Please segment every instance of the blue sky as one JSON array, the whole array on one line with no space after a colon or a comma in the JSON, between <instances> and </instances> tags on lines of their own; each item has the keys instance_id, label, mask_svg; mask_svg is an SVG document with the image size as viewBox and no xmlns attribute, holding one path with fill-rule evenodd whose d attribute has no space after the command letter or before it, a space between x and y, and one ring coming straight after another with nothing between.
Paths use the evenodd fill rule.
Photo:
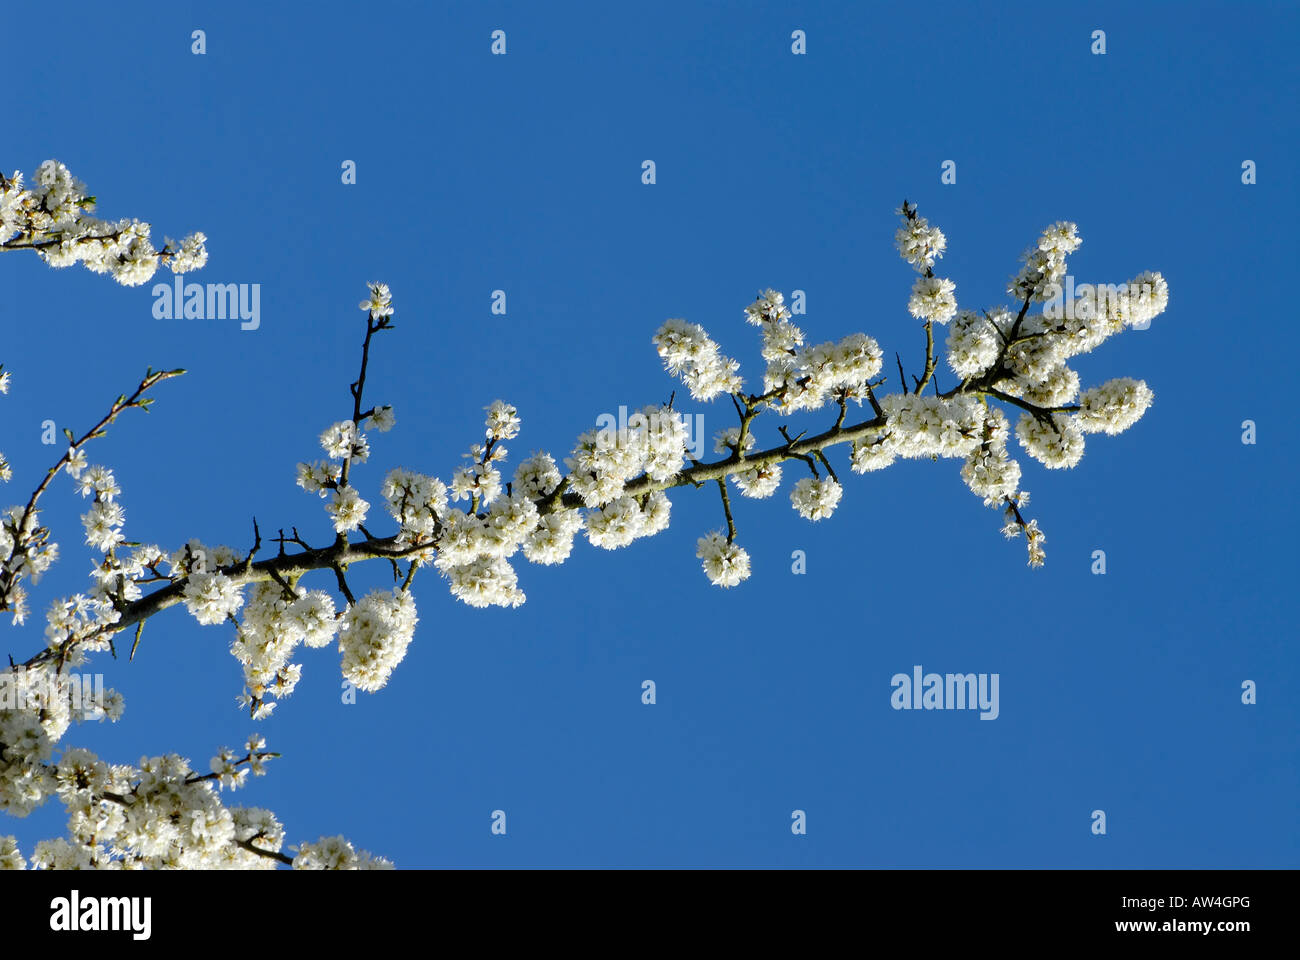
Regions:
<instances>
[{"instance_id":1,"label":"blue sky","mask_svg":"<svg viewBox=\"0 0 1300 960\"><path fill-rule=\"evenodd\" d=\"M80 54L24 57L5 83L15 113L0 162L9 172L59 158L100 197L100 216L148 219L158 237L204 230L212 257L195 281L261 284L261 324L154 319L149 291L13 253L0 258L5 369L14 371L0 441L17 474L3 502L21 501L58 452L39 443L43 419L81 432L150 365L190 370L161 388L152 414L127 416L89 454L118 472L129 537L177 548L189 537L247 548L254 514L265 531L295 525L313 543L331 538L322 503L294 486L295 463L318 457L317 433L350 413L367 280L391 284L398 326L374 350L368 396L395 405L398 423L353 477L373 503L384 471L398 464L449 478L495 397L516 404L525 424L511 451L565 454L600 413L665 400L673 388L649 341L668 316L701 323L757 378L758 340L740 312L762 286L808 293L803 327L816 342L863 330L916 369L925 340L905 308L913 274L893 251L894 210L906 196L949 237L941 269L967 307L997 305L1020 252L1054 219L1076 220L1085 243L1070 265L1081 281L1122 282L1149 268L1169 279L1170 308L1145 331L1129 331L1078 364L1086 385L1129 374L1147 380L1157 400L1142 422L1120 437L1093 437L1077 470L1051 473L1022 456L1049 557L1037 572L960 481L957 461L907 462L868 477L850 476L836 517L811 525L778 497L734 504L755 576L730 592L709 586L694 555L695 539L723 522L713 491L677 490L670 530L612 554L581 544L563 568L518 565L529 603L517 610L470 610L430 573L415 583L421 627L386 690L343 706L336 651L303 651L304 681L261 730L283 757L241 799L276 811L292 843L338 833L402 866L1287 867L1298 865L1294 429L1282 415L1295 389L1286 295L1297 279L1295 4L927 5L923 10L879 4L378 4L113 6L70 2L42 15L44 34L78 38ZM175 750L203 768L219 746L241 744L255 725L233 705L241 685L228 627L202 627L176 609L149 623L135 662L95 660L128 704L122 723L68 735L115 762ZM890 678L919 664L932 671L999 673L1001 715L890 709ZM81 502L62 481L45 503L65 556L39 588L38 603L83 588L91 548L79 545ZM61 806L0 825L24 845L64 832ZM4 646L20 660L40 647L41 625L4 629ZM726 402L684 405L713 433L735 421ZM362 590L388 577L375 563L353 577ZM506 30L508 54L489 55L491 31ZM492 290L507 291L507 316L489 313ZM507 811L507 836L490 834L492 810ZM207 54L191 55L191 30L206 30ZM807 55L790 53L792 30L807 31ZM794 809L807 811L807 836L790 833ZM1090 54L1092 30L1106 30L1106 55ZM1091 834L1092 810L1106 810L1107 835ZM1241 704L1242 681L1257 682L1258 704ZM340 183L342 161L356 161L357 184ZM806 551L807 574L791 573L791 551ZM1106 551L1107 575L1089 572L1095 549ZM956 161L957 184L940 184L943 161ZM1240 442L1244 419L1257 422L1258 443ZM656 161L657 184L640 183L644 159ZM657 682L657 704L640 702L644 679ZM1258 183L1241 184L1242 161L1256 162Z\"/></svg>"}]
</instances>

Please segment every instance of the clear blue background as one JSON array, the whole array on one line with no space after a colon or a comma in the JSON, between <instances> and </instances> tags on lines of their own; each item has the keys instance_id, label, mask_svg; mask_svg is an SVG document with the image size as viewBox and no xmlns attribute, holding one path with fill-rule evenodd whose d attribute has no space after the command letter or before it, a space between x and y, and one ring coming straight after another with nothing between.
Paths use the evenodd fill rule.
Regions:
<instances>
[{"instance_id":1,"label":"clear blue background","mask_svg":"<svg viewBox=\"0 0 1300 960\"><path fill-rule=\"evenodd\" d=\"M741 312L760 287L807 290L806 331L818 341L864 329L918 370L924 338L905 308L913 273L893 252L894 210L906 196L950 238L940 269L969 308L998 304L1019 252L1055 219L1077 220L1085 243L1070 265L1081 281L1119 282L1160 269L1172 287L1168 313L1079 363L1086 384L1131 374L1153 386L1155 407L1124 436L1092 438L1078 470L1051 474L1022 456L1049 557L1039 572L958 479L958 461L902 463L879 475L850 476L836 517L814 525L796 517L786 497L737 503L737 522L756 573L734 591L711 588L694 557L695 539L723 521L713 491L678 490L669 531L612 554L582 544L560 569L520 564L525 607L478 612L454 601L432 573L416 580L421 627L387 689L342 706L337 651L303 651L304 681L261 730L284 757L235 800L274 809L293 843L337 833L404 866L567 866L1276 867L1297 865L1294 339L1297 7L1293 4L636 4L69 4L41 12L6 76L5 170L61 159L100 197L100 215L148 219L158 237L206 231L212 259L195 281L262 284L262 324L153 319L149 291L16 254L0 257L5 363L16 379L1 407L0 447L17 467L3 502L21 501L59 451L38 442L43 419L81 432L150 365L191 371L161 388L152 415L128 414L89 455L118 472L130 537L176 548L189 537L247 548L254 514L266 532L295 524L314 543L331 536L321 502L294 486L295 462L318 457L317 433L350 412L367 280L393 286L397 327L374 350L368 397L395 405L398 423L353 477L373 503L384 471L397 464L449 477L497 396L518 405L525 427L511 454L546 448L561 458L599 413L665 400L672 389L649 340L667 316L703 323L758 381L758 345ZM241 684L229 627L202 627L176 609L148 624L136 662L93 661L128 698L123 722L69 733L114 762L175 750L200 766L257 727L233 704ZM891 710L889 678L912 669L1001 674L1001 715ZM37 591L39 607L87 584L77 499L64 478L45 501L65 557ZM0 821L24 846L65 829L54 803L25 821ZM2 635L20 660L41 647L41 616ZM735 419L726 401L701 407L709 436ZM387 580L374 563L353 573L359 590ZM488 53L495 28L508 31L508 55ZM508 316L489 313L495 288L508 291ZM807 811L808 836L791 835L793 809ZM496 808L508 812L508 836L488 831ZM1107 811L1108 835L1091 835L1092 810ZM807 56L790 54L793 29L807 31ZM189 53L194 28L207 31L207 55ZM1090 54L1092 30L1106 30L1107 55ZM658 704L640 703L642 680L657 681ZM940 185L940 164L956 161L957 185ZM1239 702L1245 679L1258 683L1258 705ZM340 184L342 161L357 162L357 185ZM639 182L644 159L657 162L658 184ZM1240 183L1245 159L1258 163L1258 185ZM1246 418L1258 423L1258 445L1240 443ZM1106 550L1108 574L1089 573L1095 549ZM807 575L791 574L793 550L807 551Z\"/></svg>"}]
</instances>

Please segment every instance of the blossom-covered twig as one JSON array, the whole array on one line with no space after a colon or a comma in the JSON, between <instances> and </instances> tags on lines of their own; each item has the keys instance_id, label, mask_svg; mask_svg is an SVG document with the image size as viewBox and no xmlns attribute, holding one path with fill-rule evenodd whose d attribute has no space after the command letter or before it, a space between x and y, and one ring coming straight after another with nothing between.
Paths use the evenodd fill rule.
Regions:
<instances>
[{"instance_id":1,"label":"blossom-covered twig","mask_svg":"<svg viewBox=\"0 0 1300 960\"><path fill-rule=\"evenodd\" d=\"M177 274L201 268L207 262L206 235L196 232L177 242L168 237L161 252L152 245L150 224L132 219L105 221L90 215L98 198L88 195L85 183L75 178L63 164L49 159L38 167L29 190L20 171L7 177L0 171L0 251L33 250L51 267L64 267L79 262L94 273L108 273L121 285L137 286L150 280L161 263Z\"/></svg>"},{"instance_id":2,"label":"blossom-covered twig","mask_svg":"<svg viewBox=\"0 0 1300 960\"><path fill-rule=\"evenodd\" d=\"M781 486L785 461L802 461L812 473L793 484L790 504L806 520L831 518L845 492L829 454L846 443L853 472L877 471L902 458L956 459L964 482L986 505L1004 510L1006 536L1026 535L1030 567L1044 563L1043 532L1026 517L1020 465L1007 452L1012 427L999 403L1022 411L1014 432L1024 452L1051 470L1076 466L1088 434L1121 432L1138 420L1153 401L1145 382L1121 377L1084 391L1069 362L1129 326L1144 324L1166 308L1169 290L1160 274L1145 272L1104 303L1073 301L1057 311L1067 258L1080 244L1075 224L1059 222L1045 230L1006 289L1016 307L959 311L952 281L936 276L933 267L947 249L947 238L904 201L895 244L917 273L907 310L924 324L925 359L909 390L899 356L899 392L879 396L883 351L866 333L809 345L779 293L766 289L743 313L759 330L764 368L761 388L747 393L739 367L700 326L677 318L663 323L652 340L665 366L702 403L727 394L739 421L717 435L712 462L688 456L688 426L672 402L642 407L621 427L585 431L561 468L551 453L532 453L506 481L501 469L522 426L516 408L498 399L486 407L484 441L474 443L450 481L398 467L387 472L378 491L396 532L378 537L365 525L371 504L362 497L353 474L371 456L366 427L383 432L395 425L392 407L365 405L373 335L393 328L392 294L384 284L370 284L359 378L350 385L351 415L320 433L326 459L298 464L298 485L324 499L335 539L322 547L280 532L277 555L258 560L260 529L247 553L191 540L177 550L124 542L118 487L110 469L87 465L80 447L166 374L152 374L55 465L25 508L13 508L0 536L0 604L20 615L16 590L53 560L55 546L35 520L35 502L61 467L94 502L84 519L87 543L105 554L90 592L54 602L47 617L48 646L12 671L49 679L104 648L122 631L182 603L201 624L233 624L246 686L239 701L260 720L297 686L302 667L291 661L298 647L338 646L344 678L364 692L381 689L404 656L418 622L411 584L418 568L433 567L447 582L454 597L473 606L515 606L525 601L511 557L553 565L567 560L580 530L596 548L617 549L668 527L671 489L717 484L727 526L697 539L696 556L713 584L733 588L751 576L750 556L739 544L728 482L747 498L770 498ZM68 711L56 705L33 710L0 710L0 809L22 813L58 792L61 778L74 777L70 846L38 850L39 863L98 863L129 858L144 865L246 863L340 866L384 865L335 837L302 847L294 859L278 852L282 831L269 813L232 813L211 798L212 784L233 788L266 757L256 736L242 759L222 750L210 775L194 776L181 758L156 758L137 768L107 768L69 748L52 764L50 750L67 729ZM170 836L163 848L104 813L148 792L158 776L187 790L185 815L214 818L220 825L193 843ZM783 441L758 450L759 419L829 408L835 421L818 434L776 427ZM392 564L396 586L357 597L346 582L348 567L374 558ZM959 382L939 391L934 325L947 325L947 361ZM871 416L850 423L849 402L869 404ZM311 590L301 581L319 571L327 580ZM19 855L0 844L0 863Z\"/></svg>"}]
</instances>

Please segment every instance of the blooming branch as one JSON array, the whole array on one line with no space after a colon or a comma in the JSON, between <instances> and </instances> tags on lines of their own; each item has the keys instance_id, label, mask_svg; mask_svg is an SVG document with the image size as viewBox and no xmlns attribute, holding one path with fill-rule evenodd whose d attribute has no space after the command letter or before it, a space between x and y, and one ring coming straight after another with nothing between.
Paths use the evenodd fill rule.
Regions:
<instances>
[{"instance_id":1,"label":"blooming branch","mask_svg":"<svg viewBox=\"0 0 1300 960\"><path fill-rule=\"evenodd\" d=\"M953 282L933 273L948 239L904 201L895 244L918 274L906 307L925 330L925 358L909 387L898 355L899 391L881 396L883 351L865 332L810 345L777 291L765 290L743 313L760 334L762 388L747 393L739 365L697 324L670 318L651 339L665 367L701 403L727 395L738 422L717 434L712 462L689 457L687 421L672 403L645 406L620 427L582 432L563 465L548 452L532 453L505 479L506 445L522 432L517 408L498 399L485 408L484 434L448 480L399 467L389 470L377 488L394 532L376 536L366 525L371 506L354 482L371 455L368 427L384 433L396 424L391 405L370 406L364 397L375 334L394 329L391 291L383 283L369 286L359 377L349 386L351 414L318 435L325 458L298 464L297 484L323 499L335 538L319 547L280 529L277 555L256 559L263 541L256 521L249 551L189 541L176 551L125 542L118 487L110 469L87 465L82 447L125 409L147 405L143 392L181 370L148 375L131 397L125 397L51 469L25 508L11 508L0 538L0 608L25 615L20 580L35 579L56 557L56 547L36 519L36 502L61 468L93 502L84 519L87 543L103 553L90 592L55 602L47 616L47 647L12 670L54 675L111 645L113 636L152 617L182 602L200 624L232 624L245 685L239 701L258 720L294 691L303 668L292 661L298 649L337 645L343 676L361 691L379 691L406 654L418 621L412 585L418 570L432 568L446 581L453 596L472 606L516 606L525 601L511 558L547 565L565 562L580 531L595 548L615 549L667 529L672 507L666 491L712 484L719 489L726 526L697 539L695 553L712 584L733 588L751 576L750 556L740 545L729 483L745 498L766 499L780 489L787 460L809 467L789 492L792 508L811 522L831 518L846 492L830 455L847 443L850 470L867 474L906 458L959 459L961 480L985 505L1003 511L1005 536L1025 535L1030 567L1043 565L1045 539L1036 519L1026 519L1021 465L1007 452L1013 428L1002 406L1021 413L1013 431L1023 451L1049 469L1073 468L1082 459L1087 434L1118 434L1140 419L1154 397L1144 382L1122 377L1085 390L1068 363L1130 326L1143 325L1167 308L1168 288L1160 273L1142 273L1113 299L1060 303L1067 258L1081 245L1074 223L1057 222L1045 230L1006 289L1015 306L961 311ZM137 768L109 768L70 749L52 764L50 750L67 728L67 710L0 709L0 808L20 815L56 793L69 806L72 846L38 849L37 862L101 865L116 858L144 864L383 866L337 837L302 847L293 859L279 852L283 831L266 811L242 812L220 806L220 789L234 789L269 756L255 736L242 757L223 749L210 775L196 776L180 758L157 758ZM108 810L132 809L164 780L189 818L205 818L192 837L155 839ZM830 410L834 422L812 436L777 425L782 442L759 448L761 418ZM357 597L346 580L350 565L380 559L392 565L395 587ZM934 325L947 326L946 353L957 385L940 391ZM62 208L82 188L65 184L25 202L25 209ZM303 579L320 572L324 583L309 590ZM850 403L871 413L853 423ZM63 184L57 171L37 177Z\"/></svg>"},{"instance_id":2,"label":"blooming branch","mask_svg":"<svg viewBox=\"0 0 1300 960\"><path fill-rule=\"evenodd\" d=\"M151 225L132 219L105 221L90 215L96 205L96 197L86 194L86 184L72 176L65 165L50 159L37 168L31 189L26 189L21 171L7 177L0 171L0 251L33 250L51 267L64 267L79 262L94 273L108 273L121 285L136 286L149 281L162 263L178 274L202 268L207 262L206 237L201 233L192 233L179 243L167 237L162 251L155 250L150 237Z\"/></svg>"}]
</instances>

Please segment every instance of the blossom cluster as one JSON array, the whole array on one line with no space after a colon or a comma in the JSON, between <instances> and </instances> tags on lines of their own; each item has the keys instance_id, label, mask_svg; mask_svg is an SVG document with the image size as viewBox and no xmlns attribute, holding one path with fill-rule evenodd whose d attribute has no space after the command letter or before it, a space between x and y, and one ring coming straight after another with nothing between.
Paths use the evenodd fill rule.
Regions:
<instances>
[{"instance_id":1,"label":"blossom cluster","mask_svg":"<svg viewBox=\"0 0 1300 960\"><path fill-rule=\"evenodd\" d=\"M728 541L721 531L713 531L697 541L697 557L701 559L703 569L710 582L717 586L727 588L735 586L750 576L750 558L748 553L737 545Z\"/></svg>"},{"instance_id":2,"label":"blossom cluster","mask_svg":"<svg viewBox=\"0 0 1300 960\"><path fill-rule=\"evenodd\" d=\"M383 687L394 669L404 658L418 621L414 599L408 590L395 589L391 591L375 590L347 608L338 625L339 644L342 655L342 675L360 690L372 692ZM332 615L324 642L328 642L334 630Z\"/></svg>"},{"instance_id":3,"label":"blossom cluster","mask_svg":"<svg viewBox=\"0 0 1300 960\"><path fill-rule=\"evenodd\" d=\"M806 477L799 480L793 488L790 499L794 508L803 518L815 521L827 518L832 515L842 496L843 490L838 481L832 477L820 478L810 478Z\"/></svg>"},{"instance_id":4,"label":"blossom cluster","mask_svg":"<svg viewBox=\"0 0 1300 960\"><path fill-rule=\"evenodd\" d=\"M161 252L152 245L150 224L133 219L109 221L92 216L96 199L88 195L85 184L71 174L66 166L52 159L41 164L27 189L20 171L7 178L0 174L0 249L33 249L51 267L64 267L79 262L92 272L111 275L120 285L137 286L151 279L161 262L178 274L201 268L207 262L206 235L196 232L177 242L168 237Z\"/></svg>"},{"instance_id":5,"label":"blossom cluster","mask_svg":"<svg viewBox=\"0 0 1300 960\"><path fill-rule=\"evenodd\" d=\"M47 869L265 869L294 859L280 853L285 830L268 810L225 805L221 793L244 786L248 776L265 774L265 740L255 733L241 752L223 749L210 761L211 774L197 774L186 759L174 754L144 758L137 764L110 764L83 747L56 748L72 720L84 720L65 697L41 696L42 688L65 689L56 661L48 660L21 670L9 669L0 672L4 694L0 699L0 812L22 818L52 798L61 801L68 814L68 837L38 842L27 860L12 837L0 837L0 869L42 868ZM109 690L101 719L117 720L122 714L121 695ZM80 661L88 646L83 643L69 651L69 661ZM384 862L359 853L347 866ZM309 853L304 865L318 865Z\"/></svg>"},{"instance_id":6,"label":"blossom cluster","mask_svg":"<svg viewBox=\"0 0 1300 960\"><path fill-rule=\"evenodd\" d=\"M945 325L956 313L955 284L951 280L934 276L932 269L936 260L944 255L947 243L945 235L937 228L931 227L926 219L919 216L915 206L904 203L895 213L902 217L902 223L895 236L895 244L902 258L922 274L914 282L908 304L909 312L913 317Z\"/></svg>"},{"instance_id":7,"label":"blossom cluster","mask_svg":"<svg viewBox=\"0 0 1300 960\"><path fill-rule=\"evenodd\" d=\"M902 258L919 271L924 272L933 267L936 259L942 257L947 245L946 237L940 229L930 226L926 218L917 215L916 208L905 204L895 212L903 217L903 221L895 236L895 244Z\"/></svg>"},{"instance_id":8,"label":"blossom cluster","mask_svg":"<svg viewBox=\"0 0 1300 960\"><path fill-rule=\"evenodd\" d=\"M12 837L0 837L0 869L191 869L272 869L280 862L292 862L295 867L340 869L389 866L388 862L354 850L348 858L322 858L318 851L332 848L335 842L324 838L317 844L303 844L293 859L282 853L284 828L271 812L257 807L229 806L222 801L222 792L243 786L249 774L262 775L266 770L265 740L256 734L249 738L242 754L224 748L211 761L212 774L198 774L183 757L173 754L144 758L137 764L109 764L87 749L71 747L52 757L48 743L34 742L13 717L0 712L0 741L6 748L0 760L0 810L21 816L49 797L57 797L68 811L69 837L37 842L28 863ZM22 764L10 759L15 753L26 758Z\"/></svg>"},{"instance_id":9,"label":"blossom cluster","mask_svg":"<svg viewBox=\"0 0 1300 960\"><path fill-rule=\"evenodd\" d=\"M763 358L766 362L764 393L784 412L819 409L832 399L855 399L859 404L867 394L869 380L879 373L882 363L882 352L876 341L862 332L853 334L837 341L806 346L804 332L790 321L791 312L784 304L784 294L769 289L760 293L756 301L744 309L747 322L760 328Z\"/></svg>"},{"instance_id":10,"label":"blossom cluster","mask_svg":"<svg viewBox=\"0 0 1300 960\"><path fill-rule=\"evenodd\" d=\"M710 400L722 393L737 393L743 388L743 382L737 372L740 364L720 354L720 347L708 336L703 327L678 319L670 319L663 324L652 340L669 372L682 378L694 399Z\"/></svg>"},{"instance_id":11,"label":"blossom cluster","mask_svg":"<svg viewBox=\"0 0 1300 960\"><path fill-rule=\"evenodd\" d=\"M293 863L293 869L310 870L372 870L393 869L393 864L385 858L373 856L366 851L357 849L342 836L321 837L316 843L299 844Z\"/></svg>"},{"instance_id":12,"label":"blossom cluster","mask_svg":"<svg viewBox=\"0 0 1300 960\"><path fill-rule=\"evenodd\" d=\"M1066 260L1081 244L1076 224L1059 220L1044 230L1037 243L1022 254L1022 266L1007 286L1007 295L1017 301L1028 299L1032 302L1040 302L1050 299L1054 290L1062 285L1066 272Z\"/></svg>"},{"instance_id":13,"label":"blossom cluster","mask_svg":"<svg viewBox=\"0 0 1300 960\"><path fill-rule=\"evenodd\" d=\"M289 661L299 643L312 649L329 645L338 630L334 600L328 592L266 582L253 585L241 619L237 621L236 638L231 645L231 652L243 669L245 688L239 699L240 706L249 707L254 719L262 719L275 709L272 697L277 700L291 695L301 676L302 666Z\"/></svg>"},{"instance_id":14,"label":"blossom cluster","mask_svg":"<svg viewBox=\"0 0 1300 960\"><path fill-rule=\"evenodd\" d=\"M185 759L173 754L143 759L137 764L109 764L84 748L59 746L72 723L92 719L116 721L123 715L124 698L111 688L88 710L81 689L63 672L84 665L89 655L108 650L125 608L144 597L143 584L164 581L179 589L178 598L201 623L220 623L243 611L232 650L245 666L245 702L258 702L254 717L265 716L275 704L261 702L270 696L288 696L301 670L287 660L295 645L324 646L340 629L330 594L298 588L286 599L277 584L256 583L246 604L243 583L234 576L242 558L229 546L209 547L193 539L172 553L148 544L125 545L119 484L110 468L88 464L84 448L74 443L59 463L77 491L93 500L82 520L86 543L102 556L93 564L90 590L52 601L46 615L47 652L26 664L0 670L0 812L22 817L54 798L63 803L68 815L68 836L39 842L25 858L12 837L0 837L0 869L271 868L282 862L305 867L364 868L388 864L358 850L345 858L318 856L318 849L333 849L333 839L302 846L296 859L282 852L284 829L268 810L224 805L220 793L243 786L248 776L265 773L265 740L254 734L242 752L222 749L210 763L212 774L197 774ZM0 528L0 569L36 582L59 553L33 508L10 507ZM15 576L6 579L6 596L20 622L27 611ZM344 650L344 662L361 659L373 677L384 650L360 659L355 642Z\"/></svg>"},{"instance_id":15,"label":"blossom cluster","mask_svg":"<svg viewBox=\"0 0 1300 960\"><path fill-rule=\"evenodd\" d=\"M665 482L680 470L683 464L689 438L686 424L681 415L667 407L648 406L628 418L626 428L619 430L608 428L586 431L578 437L575 446L564 462L570 471L568 488L580 496L587 507L598 507L621 497L628 482L643 473L657 483Z\"/></svg>"}]
</instances>

